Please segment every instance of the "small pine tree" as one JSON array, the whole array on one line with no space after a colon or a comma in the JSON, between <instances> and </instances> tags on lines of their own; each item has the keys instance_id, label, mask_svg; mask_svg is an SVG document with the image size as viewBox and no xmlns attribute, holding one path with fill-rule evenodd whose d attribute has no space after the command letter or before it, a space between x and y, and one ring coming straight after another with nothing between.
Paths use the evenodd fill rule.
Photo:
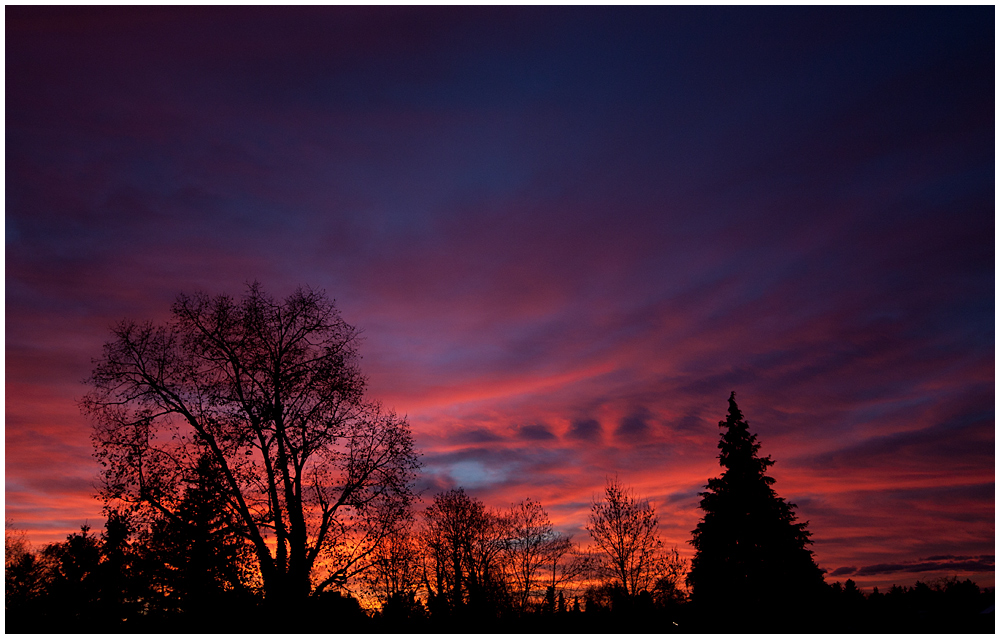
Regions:
<instances>
[{"instance_id":1,"label":"small pine tree","mask_svg":"<svg viewBox=\"0 0 1000 639\"><path fill-rule=\"evenodd\" d=\"M554 586L550 585L546 587L544 610L545 614L554 614L556 611L556 605L555 590Z\"/></svg>"},{"instance_id":2,"label":"small pine tree","mask_svg":"<svg viewBox=\"0 0 1000 639\"><path fill-rule=\"evenodd\" d=\"M697 549L687 578L693 603L704 609L718 608L730 611L732 623L760 627L764 625L776 626L774 614L781 610L782 619L799 610L819 593L823 585L822 573L806 546L811 542L806 522L797 523L793 504L787 502L772 489L775 480L765 474L774 461L769 457L758 457L760 446L736 403L734 391L729 399L729 414L719 425L725 429L718 446L720 465L725 469L720 477L710 479L700 505L705 515L693 533L692 545Z\"/></svg>"},{"instance_id":3,"label":"small pine tree","mask_svg":"<svg viewBox=\"0 0 1000 639\"><path fill-rule=\"evenodd\" d=\"M247 570L249 548L240 522L233 516L218 468L210 457L206 455L199 458L195 478L188 483L175 517L155 520L145 538L148 558L158 565L156 579L161 581L165 592L169 593L169 601L162 602L169 610L177 606L190 624L195 619L207 618L218 612L222 599L230 600L248 594L250 577Z\"/></svg>"}]
</instances>

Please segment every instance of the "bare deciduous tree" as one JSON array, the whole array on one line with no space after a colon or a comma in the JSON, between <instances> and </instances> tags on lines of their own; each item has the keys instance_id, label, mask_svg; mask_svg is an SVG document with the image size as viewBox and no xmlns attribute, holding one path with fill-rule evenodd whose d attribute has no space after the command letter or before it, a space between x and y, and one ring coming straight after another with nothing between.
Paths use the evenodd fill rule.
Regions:
<instances>
[{"instance_id":1,"label":"bare deciduous tree","mask_svg":"<svg viewBox=\"0 0 1000 639\"><path fill-rule=\"evenodd\" d=\"M596 544L603 552L605 560L601 566L603 575L617 581L627 594L634 596L650 587L654 581L657 571L657 559L662 547L658 531L658 521L654 510L647 500L638 498L615 478L607 481L604 499L593 503L587 528Z\"/></svg>"},{"instance_id":2,"label":"bare deciduous tree","mask_svg":"<svg viewBox=\"0 0 1000 639\"><path fill-rule=\"evenodd\" d=\"M176 520L186 483L196 473L198 460L207 454L219 468L226 505L241 523L254 549L268 599L297 599L344 580L366 568L380 539L391 529L387 525L411 502L411 482L418 466L408 423L364 398L365 382L358 365L357 334L323 293L300 288L282 302L275 301L254 282L240 301L225 295L181 295L173 306L171 319L164 326L124 320L115 327L89 382L93 389L81 400L81 409L93 419L96 454L103 466L103 498Z\"/></svg>"},{"instance_id":3,"label":"bare deciduous tree","mask_svg":"<svg viewBox=\"0 0 1000 639\"><path fill-rule=\"evenodd\" d=\"M425 549L423 582L430 598L445 601L453 611L469 604L479 607L495 607L503 604L506 586L500 556L508 536L509 526L506 516L485 507L482 502L467 495L462 488L435 495L433 502L424 512L424 526L421 539Z\"/></svg>"},{"instance_id":4,"label":"bare deciduous tree","mask_svg":"<svg viewBox=\"0 0 1000 639\"><path fill-rule=\"evenodd\" d=\"M687 570L687 561L681 558L676 546L658 556L655 572L657 576L652 585L651 593L657 605L664 607L672 604L676 604L686 599L687 595L683 588L684 581Z\"/></svg>"},{"instance_id":5,"label":"bare deciduous tree","mask_svg":"<svg viewBox=\"0 0 1000 639\"><path fill-rule=\"evenodd\" d=\"M384 607L394 596L408 595L416 590L420 583L420 552L417 545L417 541L411 533L413 522L412 517L408 517L396 523L390 533L382 538L376 547L371 566L365 574L365 582L369 593L376 597Z\"/></svg>"},{"instance_id":6,"label":"bare deciduous tree","mask_svg":"<svg viewBox=\"0 0 1000 639\"><path fill-rule=\"evenodd\" d=\"M591 551L582 549L572 541L572 536L561 533L557 533L547 546L546 551L545 565L547 586L554 592L558 589L560 593L568 591L570 595L578 594L583 591L581 579L588 575L593 573L597 563L598 556Z\"/></svg>"},{"instance_id":7,"label":"bare deciduous tree","mask_svg":"<svg viewBox=\"0 0 1000 639\"><path fill-rule=\"evenodd\" d=\"M520 502L511 506L507 517L509 525L509 537L504 545L504 556L516 609L523 612L526 608L538 581L537 576L541 568L549 559L557 548L561 548L560 539L554 531L547 514L539 502L527 498Z\"/></svg>"}]
</instances>

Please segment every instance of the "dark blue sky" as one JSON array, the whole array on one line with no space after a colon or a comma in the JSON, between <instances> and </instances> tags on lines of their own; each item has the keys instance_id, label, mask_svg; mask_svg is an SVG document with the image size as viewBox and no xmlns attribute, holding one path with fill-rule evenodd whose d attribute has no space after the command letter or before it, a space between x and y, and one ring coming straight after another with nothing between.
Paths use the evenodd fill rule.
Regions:
<instances>
[{"instance_id":1,"label":"dark blue sky","mask_svg":"<svg viewBox=\"0 0 1000 639\"><path fill-rule=\"evenodd\" d=\"M372 395L408 415L423 453L426 494L459 483L494 506L532 496L579 542L591 497L614 472L657 505L665 538L684 552L698 517L697 492L717 470L717 426L732 390L775 465L776 487L810 522L820 567L863 584L906 583L960 570L992 586L994 541L994 15L992 7L505 7L481 8L368 7L11 7L6 15L6 515L38 541L56 540L84 521L100 522L88 425L74 404L112 323L124 317L163 319L178 292L238 293L253 278L281 297L301 283L326 290L367 337L362 350Z\"/></svg>"}]
</instances>

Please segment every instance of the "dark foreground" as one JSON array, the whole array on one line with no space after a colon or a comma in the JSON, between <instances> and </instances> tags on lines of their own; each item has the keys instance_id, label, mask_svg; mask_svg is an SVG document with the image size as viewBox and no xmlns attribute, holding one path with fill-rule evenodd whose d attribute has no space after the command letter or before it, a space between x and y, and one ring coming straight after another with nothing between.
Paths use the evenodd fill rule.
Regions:
<instances>
[{"instance_id":1,"label":"dark foreground","mask_svg":"<svg viewBox=\"0 0 1000 639\"><path fill-rule=\"evenodd\" d=\"M5 631L13 633L118 633L570 633L574 634L623 633L994 633L994 589L980 590L973 582L953 579L930 586L919 582L912 588L895 587L886 592L863 593L850 582L846 589L834 584L822 601L796 609L776 607L769 611L741 610L730 602L699 606L687 601L660 608L644 597L601 604L592 601L589 610L538 610L524 614L472 608L431 612L420 602L406 596L386 605L380 613L366 613L354 597L328 592L299 606L270 607L258 597L220 595L205 601L189 603L186 610L140 602L99 600L82 593L62 593L19 602L8 600Z\"/></svg>"}]
</instances>

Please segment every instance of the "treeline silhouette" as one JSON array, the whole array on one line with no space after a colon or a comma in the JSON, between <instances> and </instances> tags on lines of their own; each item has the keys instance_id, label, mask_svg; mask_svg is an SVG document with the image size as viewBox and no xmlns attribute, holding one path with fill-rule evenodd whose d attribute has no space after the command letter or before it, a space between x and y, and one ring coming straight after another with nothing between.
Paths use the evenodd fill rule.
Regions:
<instances>
[{"instance_id":1,"label":"treeline silhouette","mask_svg":"<svg viewBox=\"0 0 1000 639\"><path fill-rule=\"evenodd\" d=\"M590 522L596 548L581 548L571 537L555 531L542 504L528 498L505 509L489 508L460 488L438 494L423 511L401 519L377 546L369 568L353 579L338 582L340 590L315 592L304 605L283 613L267 602L250 545L238 535L238 526L220 510L209 480L190 487L183 509L197 525L180 525L164 516L143 525L125 512L109 510L104 532L95 536L86 525L63 541L33 552L24 537L11 530L6 533L6 630L14 632L173 632L492 631L577 631L614 628L623 618L653 622L660 615L675 615L686 598L683 589L684 564L676 549L663 549L651 505L635 497L615 479L608 482L605 498L594 504Z\"/></svg>"},{"instance_id":2,"label":"treeline silhouette","mask_svg":"<svg viewBox=\"0 0 1000 639\"><path fill-rule=\"evenodd\" d=\"M703 515L690 540L695 552L690 565L661 541L655 508L614 477L591 506L586 546L555 530L542 504L528 497L505 508L492 508L460 488L439 493L419 509L412 486L420 464L407 421L367 397L355 330L322 292L302 287L280 302L252 283L242 298L179 295L167 323L121 321L98 359L80 408L92 420L95 455L102 466L100 494L105 503L106 525L98 536L87 528L36 551L14 530L5 535L6 630L12 632L687 632L992 631L993 616L979 614L994 598L971 582L950 581L865 595L852 584L827 586L809 548L811 532L773 487L770 465L731 394L719 444L721 475L709 481L700 504Z\"/></svg>"},{"instance_id":3,"label":"treeline silhouette","mask_svg":"<svg viewBox=\"0 0 1000 639\"><path fill-rule=\"evenodd\" d=\"M356 584L311 596L306 607L284 615L268 606L252 565L237 543L221 544L158 526L137 532L125 517L113 511L99 536L86 526L63 541L32 552L23 536L8 530L6 537L6 632L227 632L537 632L582 633L605 632L832 632L925 633L993 632L993 614L982 613L994 603L994 591L954 577L929 583L864 592L852 580L823 587L807 602L790 585L773 593L772 600L792 602L779 614L738 617L731 611L733 601L695 601L683 584L683 563L672 550L660 555L659 567L649 566L647 586L632 594L615 575L609 558L593 548L583 549L549 528L537 502L526 500L505 511L492 510L460 489L438 495L425 513L428 518L406 533L402 530L382 548L379 565ZM216 541L225 539L224 526L218 526Z\"/></svg>"}]
</instances>

